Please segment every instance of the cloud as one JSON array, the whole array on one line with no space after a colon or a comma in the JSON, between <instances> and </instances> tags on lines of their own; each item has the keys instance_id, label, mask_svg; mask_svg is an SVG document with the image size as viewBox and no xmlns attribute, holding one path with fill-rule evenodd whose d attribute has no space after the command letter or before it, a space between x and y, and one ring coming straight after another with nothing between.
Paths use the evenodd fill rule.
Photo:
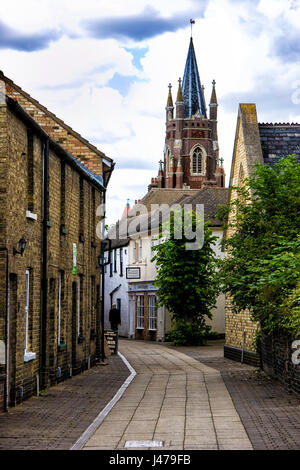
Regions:
<instances>
[{"instance_id":1,"label":"cloud","mask_svg":"<svg viewBox=\"0 0 300 470\"><path fill-rule=\"evenodd\" d=\"M274 45L273 53L285 62L294 62L300 60L300 31L290 31L277 37L274 41L273 47Z\"/></svg>"},{"instance_id":2,"label":"cloud","mask_svg":"<svg viewBox=\"0 0 300 470\"><path fill-rule=\"evenodd\" d=\"M119 157L117 163L116 168L119 169L135 169L152 170L153 172L153 162L145 160L138 160L129 158L124 156L125 157Z\"/></svg>"},{"instance_id":3,"label":"cloud","mask_svg":"<svg viewBox=\"0 0 300 470\"><path fill-rule=\"evenodd\" d=\"M160 35L167 32L174 32L181 28L186 28L188 20L192 13L198 16L203 16L207 2L203 0L201 8L194 9L194 12L173 14L171 17L162 17L157 10L147 5L141 13L125 16L117 16L110 18L101 18L83 21L83 25L89 35L96 38L101 38L130 39L136 41L140 41Z\"/></svg>"},{"instance_id":4,"label":"cloud","mask_svg":"<svg viewBox=\"0 0 300 470\"><path fill-rule=\"evenodd\" d=\"M49 30L42 33L34 33L30 34L26 33L21 33L16 30L11 28L1 21L0 22L0 49L13 49L18 51L22 51L29 52L36 51L47 48L50 42L58 40L61 37L62 33L56 30Z\"/></svg>"}]
</instances>

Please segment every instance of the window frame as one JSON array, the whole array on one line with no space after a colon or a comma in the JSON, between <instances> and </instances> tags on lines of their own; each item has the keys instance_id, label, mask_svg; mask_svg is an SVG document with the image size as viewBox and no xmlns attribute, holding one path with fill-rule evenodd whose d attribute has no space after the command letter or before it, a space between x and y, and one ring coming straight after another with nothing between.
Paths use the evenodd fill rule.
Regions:
<instances>
[{"instance_id":1,"label":"window frame","mask_svg":"<svg viewBox=\"0 0 300 470\"><path fill-rule=\"evenodd\" d=\"M190 170L191 176L205 176L206 172L206 160L207 154L205 148L198 144L197 144L191 149L190 154ZM201 162L201 168L199 168L199 162ZM195 163L195 158L197 158L197 160ZM200 158L200 154L201 156L201 161ZM196 155L197 152L197 157Z\"/></svg>"},{"instance_id":2,"label":"window frame","mask_svg":"<svg viewBox=\"0 0 300 470\"><path fill-rule=\"evenodd\" d=\"M29 346L33 347L31 346L33 345L29 345L29 317L31 304L31 300L30 291L32 280L32 272L30 268L27 268L25 272L25 303L24 307L25 313L25 327L24 350L24 362L28 362L32 360L36 359L36 353L32 352L29 351Z\"/></svg>"},{"instance_id":3,"label":"window frame","mask_svg":"<svg viewBox=\"0 0 300 470\"><path fill-rule=\"evenodd\" d=\"M136 329L139 330L144 330L145 320L145 308L144 295L138 295L136 296L137 300L137 324ZM142 303L141 301L142 298Z\"/></svg>"},{"instance_id":4,"label":"window frame","mask_svg":"<svg viewBox=\"0 0 300 470\"><path fill-rule=\"evenodd\" d=\"M153 294L148 296L148 302L149 322L149 331L157 331L157 319L158 321L157 314L157 299L155 294ZM154 298L154 305L150 305L150 300L152 301ZM155 327L153 327L153 320L155 324ZM155 315L153 317L153 313L154 311Z\"/></svg>"}]
</instances>

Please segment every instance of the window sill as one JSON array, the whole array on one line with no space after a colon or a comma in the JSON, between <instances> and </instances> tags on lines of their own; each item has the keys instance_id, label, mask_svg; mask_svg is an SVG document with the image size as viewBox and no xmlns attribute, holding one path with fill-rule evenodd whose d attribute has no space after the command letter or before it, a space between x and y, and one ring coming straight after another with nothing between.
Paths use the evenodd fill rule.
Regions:
<instances>
[{"instance_id":1,"label":"window sill","mask_svg":"<svg viewBox=\"0 0 300 470\"><path fill-rule=\"evenodd\" d=\"M156 332L157 330L157 328L149 328L149 332L150 331Z\"/></svg>"},{"instance_id":2,"label":"window sill","mask_svg":"<svg viewBox=\"0 0 300 470\"><path fill-rule=\"evenodd\" d=\"M36 359L36 353L30 352L25 352L24 357L24 362L29 362Z\"/></svg>"},{"instance_id":3,"label":"window sill","mask_svg":"<svg viewBox=\"0 0 300 470\"><path fill-rule=\"evenodd\" d=\"M29 210L27 210L26 213L26 218L32 220L36 221L37 219L37 214L33 213Z\"/></svg>"},{"instance_id":4,"label":"window sill","mask_svg":"<svg viewBox=\"0 0 300 470\"><path fill-rule=\"evenodd\" d=\"M137 327L136 330L144 330L144 327Z\"/></svg>"}]
</instances>

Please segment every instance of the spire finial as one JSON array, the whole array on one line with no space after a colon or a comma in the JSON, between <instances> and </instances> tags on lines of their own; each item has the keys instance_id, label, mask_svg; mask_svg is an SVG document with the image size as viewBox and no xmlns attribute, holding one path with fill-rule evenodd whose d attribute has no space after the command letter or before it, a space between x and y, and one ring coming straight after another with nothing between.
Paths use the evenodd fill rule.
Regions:
<instances>
[{"instance_id":1,"label":"spire finial","mask_svg":"<svg viewBox=\"0 0 300 470\"><path fill-rule=\"evenodd\" d=\"M215 79L213 79L212 83L213 87L215 87L216 83Z\"/></svg>"},{"instance_id":2,"label":"spire finial","mask_svg":"<svg viewBox=\"0 0 300 470\"><path fill-rule=\"evenodd\" d=\"M191 39L192 37L192 29L194 23L195 25L195 20L191 19L190 18L191 30Z\"/></svg>"}]
</instances>

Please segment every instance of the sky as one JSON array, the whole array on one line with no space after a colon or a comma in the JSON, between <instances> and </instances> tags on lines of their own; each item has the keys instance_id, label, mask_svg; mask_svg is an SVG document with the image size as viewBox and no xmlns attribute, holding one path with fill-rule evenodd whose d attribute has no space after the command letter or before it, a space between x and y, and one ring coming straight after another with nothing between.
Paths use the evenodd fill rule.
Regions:
<instances>
[{"instance_id":1,"label":"sky","mask_svg":"<svg viewBox=\"0 0 300 470\"><path fill-rule=\"evenodd\" d=\"M190 38L190 18L194 18L193 38L201 81L204 86L207 106L211 95L211 82L215 78L219 104L218 126L220 154L223 158L228 185L239 103L256 103L259 122L300 122L300 0L83 0L0 0L0 70L70 126L117 163L108 188L107 215L109 225L120 219L128 198L131 205L146 194L151 177L157 176L159 160L163 158L165 131L165 110L169 83L173 84L173 98L175 102L179 77L183 76Z\"/></svg>"}]
</instances>

